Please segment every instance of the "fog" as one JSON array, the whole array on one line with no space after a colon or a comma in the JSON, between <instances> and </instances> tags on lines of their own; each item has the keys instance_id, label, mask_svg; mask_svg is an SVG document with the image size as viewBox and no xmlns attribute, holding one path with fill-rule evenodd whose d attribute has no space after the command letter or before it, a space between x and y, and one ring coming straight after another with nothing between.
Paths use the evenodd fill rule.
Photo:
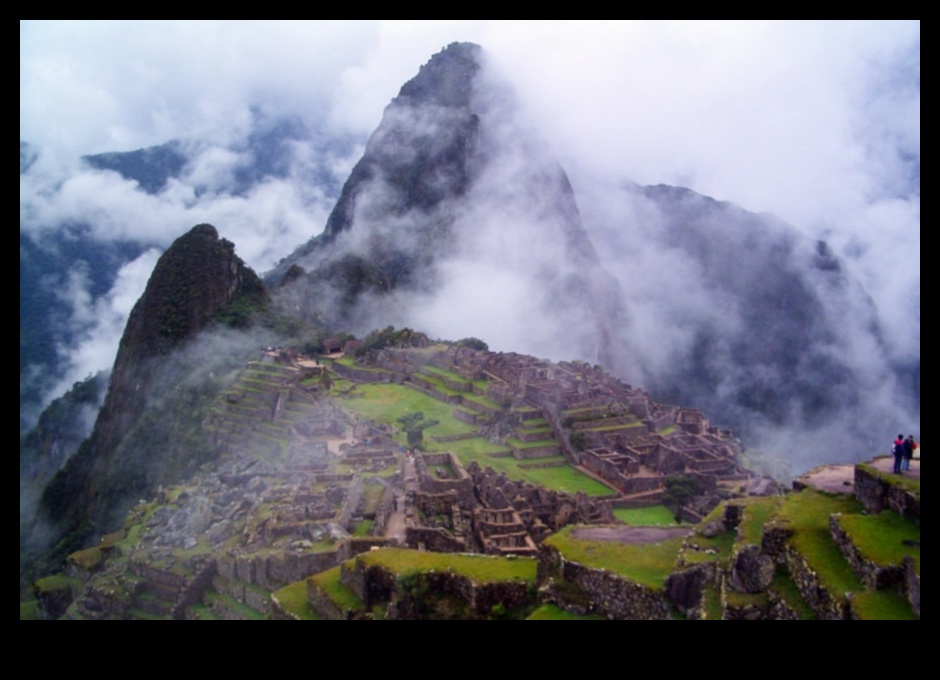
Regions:
<instances>
[{"instance_id":1,"label":"fog","mask_svg":"<svg viewBox=\"0 0 940 680\"><path fill-rule=\"evenodd\" d=\"M20 22L21 137L38 155L20 179L20 228L37 239L65 224L86 224L89 237L104 242L133 241L149 250L124 266L108 294L94 297L79 263L58 295L69 301L73 342L57 349L68 367L61 379L47 382L49 400L77 379L111 364L129 306L141 293L157 253L196 223L211 222L257 272L265 271L323 228L341 186L397 90L439 49L454 39L482 44L492 78L514 88L517 129L533 131L567 172L597 256L626 292L619 371L643 382L690 350L695 326L740 334L742 317L726 293L704 284L709 274L664 240L655 206L624 196L627 183L677 185L787 221L810 246L822 238L870 298L885 345L872 345L863 316L824 310L844 331L837 345L852 366L867 367L861 378L868 399L885 405L894 430L919 430L919 414L905 413L884 370L892 363L920 361L919 22ZM460 238L426 290L401 294L363 312L361 324L407 324L441 337L480 336L496 349L524 351L550 358L592 358L587 321L550 314L552 286L561 286L572 265L558 226L547 226L535 198L513 192L527 169L522 140L500 137L514 130L490 130L499 160L473 189L475 200L448 207ZM113 172L92 169L78 160L82 155L136 149L181 139L187 160L182 173L153 195ZM285 170L244 187L238 173L259 161L250 138L278 120L299 121L308 136L289 140ZM374 248L376 240L397 238L414 225L379 219L388 197L377 190L360 209L361 228L348 236L350 250ZM852 290L853 310L869 304L864 294ZM577 292L558 302L576 312ZM836 442L847 424L831 425Z\"/></svg>"}]
</instances>

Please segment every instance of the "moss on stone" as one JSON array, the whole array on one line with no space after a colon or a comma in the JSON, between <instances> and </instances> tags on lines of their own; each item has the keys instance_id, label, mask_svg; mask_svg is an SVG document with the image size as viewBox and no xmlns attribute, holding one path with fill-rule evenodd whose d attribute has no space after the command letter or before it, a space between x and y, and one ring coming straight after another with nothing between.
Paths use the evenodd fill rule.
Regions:
<instances>
[{"instance_id":1,"label":"moss on stone","mask_svg":"<svg viewBox=\"0 0 940 680\"><path fill-rule=\"evenodd\" d=\"M537 564L535 560L527 558L513 558L489 556L423 552L403 549L387 548L362 554L357 559L363 564L369 566L382 566L398 576L413 571L446 571L462 575L478 584L506 581L521 581L535 583Z\"/></svg>"},{"instance_id":2,"label":"moss on stone","mask_svg":"<svg viewBox=\"0 0 940 680\"><path fill-rule=\"evenodd\" d=\"M674 571L677 557L683 541L682 537L674 538L655 543L626 544L612 541L586 540L575 538L573 534L576 527L569 526L547 539L544 544L556 548L565 559L576 562L586 567L607 570L654 590L663 591L665 579Z\"/></svg>"},{"instance_id":3,"label":"moss on stone","mask_svg":"<svg viewBox=\"0 0 940 680\"><path fill-rule=\"evenodd\" d=\"M271 596L273 601L277 603L283 611L296 617L301 620L319 620L320 618L316 613L311 606L307 596L307 587L306 580L302 580L275 591Z\"/></svg>"},{"instance_id":4,"label":"moss on stone","mask_svg":"<svg viewBox=\"0 0 940 680\"><path fill-rule=\"evenodd\" d=\"M911 557L914 561L916 573L920 574L920 528L910 520L902 517L892 510L886 510L876 515L843 515L839 517L839 523L864 558L880 566L901 565L904 557Z\"/></svg>"},{"instance_id":5,"label":"moss on stone","mask_svg":"<svg viewBox=\"0 0 940 680\"><path fill-rule=\"evenodd\" d=\"M902 595L893 591L868 591L854 596L851 601L852 612L860 619L865 620L914 620L918 618L913 612L909 603Z\"/></svg>"},{"instance_id":6,"label":"moss on stone","mask_svg":"<svg viewBox=\"0 0 940 680\"><path fill-rule=\"evenodd\" d=\"M588 615L584 616L572 613L552 604L547 604L539 607L528 616L526 620L606 620L598 615Z\"/></svg>"}]
</instances>

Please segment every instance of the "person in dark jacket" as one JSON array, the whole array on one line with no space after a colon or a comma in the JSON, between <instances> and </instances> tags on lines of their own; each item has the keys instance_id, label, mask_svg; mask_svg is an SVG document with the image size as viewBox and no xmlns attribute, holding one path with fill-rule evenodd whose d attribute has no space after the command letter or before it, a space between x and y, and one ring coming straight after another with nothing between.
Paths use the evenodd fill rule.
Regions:
<instances>
[{"instance_id":1,"label":"person in dark jacket","mask_svg":"<svg viewBox=\"0 0 940 680\"><path fill-rule=\"evenodd\" d=\"M904 441L903 448L903 453L902 470L909 470L910 466L910 462L913 457L914 443L913 435L909 435L907 439Z\"/></svg>"},{"instance_id":2,"label":"person in dark jacket","mask_svg":"<svg viewBox=\"0 0 940 680\"><path fill-rule=\"evenodd\" d=\"M894 459L893 473L902 474L902 464L904 453L904 439L902 434L899 434L893 445L892 452Z\"/></svg>"}]
</instances>

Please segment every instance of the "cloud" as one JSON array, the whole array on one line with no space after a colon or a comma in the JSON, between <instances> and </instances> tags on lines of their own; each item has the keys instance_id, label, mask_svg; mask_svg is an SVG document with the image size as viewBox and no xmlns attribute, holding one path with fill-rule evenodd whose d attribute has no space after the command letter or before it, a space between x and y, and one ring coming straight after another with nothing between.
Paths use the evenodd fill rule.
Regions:
<instances>
[{"instance_id":1,"label":"cloud","mask_svg":"<svg viewBox=\"0 0 940 680\"><path fill-rule=\"evenodd\" d=\"M118 345L131 310L143 291L160 253L157 249L151 249L120 268L114 286L104 295L94 299L89 290L90 286L85 265L81 263L68 273L66 287L59 293L69 304L71 315L65 322L69 325L74 342L68 345L59 344L56 348L61 360L61 372L59 378L47 395L48 400L61 395L75 383L101 371L110 371Z\"/></svg>"},{"instance_id":2,"label":"cloud","mask_svg":"<svg viewBox=\"0 0 940 680\"><path fill-rule=\"evenodd\" d=\"M162 249L195 223L210 222L237 245L239 255L261 272L323 228L337 190L323 190L322 176L340 184L397 90L436 52L455 39L483 44L491 70L514 87L520 116L547 141L572 180L589 233L597 238L598 216L621 207L601 204L601 191L625 182L678 184L756 212L772 212L812 239L825 239L872 296L893 359L920 360L920 25L918 21L768 22L23 22L20 27L20 136L40 148L40 157L21 179L21 229L37 235L64 222L88 224L95 239L135 241ZM476 248L482 278L465 259L452 261L442 293L409 319L428 328L465 328L464 320L487 317L487 310L468 301L472 286L482 286L507 299L529 299L533 292L517 278L493 269L505 250L479 246L519 237L537 259L554 244L539 239L534 222L514 215L517 230L504 232L495 214L461 215L475 230L464 245ZM260 112L268 119L296 119L325 140L344 135L354 143L341 148L297 142L287 175L268 178L245 194L232 190L232 177L244 166L249 139ZM174 139L194 141L185 173L155 196L114 174L78 166L79 155L144 147ZM633 323L640 334L654 334L660 320L654 269L681 270L679 254L649 245L633 233L629 263ZM702 318L733 322L734 310L705 299L695 271L670 279L679 300L670 313L677 330ZM688 348L688 336L675 332L648 350L653 367ZM519 334L493 316L486 330L466 330L497 345L520 342ZM92 310L97 301L82 299L75 279L74 318Z\"/></svg>"}]
</instances>

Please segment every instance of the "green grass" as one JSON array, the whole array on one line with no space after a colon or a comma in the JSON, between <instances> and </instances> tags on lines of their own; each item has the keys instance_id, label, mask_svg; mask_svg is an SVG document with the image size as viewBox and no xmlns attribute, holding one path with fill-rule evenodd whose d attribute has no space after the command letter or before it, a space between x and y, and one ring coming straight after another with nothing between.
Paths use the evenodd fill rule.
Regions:
<instances>
[{"instance_id":1,"label":"green grass","mask_svg":"<svg viewBox=\"0 0 940 680\"><path fill-rule=\"evenodd\" d=\"M537 608L526 620L605 620L603 616L595 615L582 616L567 611L551 604L546 604Z\"/></svg>"},{"instance_id":2,"label":"green grass","mask_svg":"<svg viewBox=\"0 0 940 680\"><path fill-rule=\"evenodd\" d=\"M654 590L662 591L665 579L675 570L676 559L683 542L682 536L657 543L623 544L611 541L584 540L575 538L573 534L575 527L567 527L545 540L545 545L554 547L567 559L589 567L608 570Z\"/></svg>"},{"instance_id":3,"label":"green grass","mask_svg":"<svg viewBox=\"0 0 940 680\"><path fill-rule=\"evenodd\" d=\"M142 610L143 609L132 608L128 612L132 620L168 620L167 616L156 614Z\"/></svg>"},{"instance_id":4,"label":"green grass","mask_svg":"<svg viewBox=\"0 0 940 680\"><path fill-rule=\"evenodd\" d=\"M449 436L476 432L476 427L458 420L452 416L454 405L444 403L413 389L399 385L381 384L361 384L355 392L364 394L365 398L342 400L338 402L342 407L378 423L394 425L399 417L417 412L423 412L426 418L439 420L441 424L425 430L425 440L428 444L431 435Z\"/></svg>"},{"instance_id":5,"label":"green grass","mask_svg":"<svg viewBox=\"0 0 940 680\"><path fill-rule=\"evenodd\" d=\"M614 516L619 520L630 526L660 526L664 527L677 526L673 513L663 505L657 505L641 508L622 508L613 510Z\"/></svg>"},{"instance_id":6,"label":"green grass","mask_svg":"<svg viewBox=\"0 0 940 680\"><path fill-rule=\"evenodd\" d=\"M219 616L204 604L194 604L187 608L188 614L196 620L219 620Z\"/></svg>"},{"instance_id":7,"label":"green grass","mask_svg":"<svg viewBox=\"0 0 940 680\"><path fill-rule=\"evenodd\" d=\"M508 558L478 555L436 553L389 548L362 553L355 559L367 566L381 566L398 575L416 571L448 571L460 574L478 584L508 581L522 581L535 584L537 564L536 560L527 558Z\"/></svg>"},{"instance_id":8,"label":"green grass","mask_svg":"<svg viewBox=\"0 0 940 680\"><path fill-rule=\"evenodd\" d=\"M718 587L713 583L708 585L704 588L703 595L703 606L705 613L706 620L721 620L723 617L723 612L720 594Z\"/></svg>"},{"instance_id":9,"label":"green grass","mask_svg":"<svg viewBox=\"0 0 940 680\"><path fill-rule=\"evenodd\" d=\"M313 576L309 579L343 611L364 611L364 604L355 592L340 582L341 567L338 566Z\"/></svg>"},{"instance_id":10,"label":"green grass","mask_svg":"<svg viewBox=\"0 0 940 680\"><path fill-rule=\"evenodd\" d=\"M906 599L898 593L893 591L868 591L863 593L859 593L854 596L852 602L852 609L861 620L916 620L917 618Z\"/></svg>"},{"instance_id":11,"label":"green grass","mask_svg":"<svg viewBox=\"0 0 940 680\"><path fill-rule=\"evenodd\" d=\"M447 396L460 396L468 394L468 393L456 390L446 385L440 377L434 375L422 374L417 374L425 381L431 385L434 389Z\"/></svg>"},{"instance_id":12,"label":"green grass","mask_svg":"<svg viewBox=\"0 0 940 680\"><path fill-rule=\"evenodd\" d=\"M920 542L920 528L913 523L892 510L886 510L877 515L844 515L840 517L839 523L865 558L880 566L901 565L904 557L909 556L913 558L916 572L920 574L920 548L903 545L903 541L911 541Z\"/></svg>"},{"instance_id":13,"label":"green grass","mask_svg":"<svg viewBox=\"0 0 940 680\"><path fill-rule=\"evenodd\" d=\"M787 604L792 609L796 612L800 620L817 620L818 616L805 601L799 591L786 569L782 567L777 567L774 577L769 589Z\"/></svg>"},{"instance_id":14,"label":"green grass","mask_svg":"<svg viewBox=\"0 0 940 680\"><path fill-rule=\"evenodd\" d=\"M447 378L450 380L461 384L470 385L482 383L485 385L485 381L473 381L465 378L454 372L441 369L429 364L422 365L422 372L426 378L428 373Z\"/></svg>"},{"instance_id":15,"label":"green grass","mask_svg":"<svg viewBox=\"0 0 940 680\"><path fill-rule=\"evenodd\" d=\"M787 523L794 532L791 542L818 576L821 585L832 594L855 592L862 590L862 584L842 555L831 536L829 528L829 516L833 513L859 513L862 507L854 498L841 494L828 494L811 489L805 489L799 493L788 495L781 503L777 514L778 520Z\"/></svg>"},{"instance_id":16,"label":"green grass","mask_svg":"<svg viewBox=\"0 0 940 680\"><path fill-rule=\"evenodd\" d=\"M465 393L464 396L465 401L480 404L499 411L502 407L497 403L491 399L485 396Z\"/></svg>"},{"instance_id":17,"label":"green grass","mask_svg":"<svg viewBox=\"0 0 940 680\"><path fill-rule=\"evenodd\" d=\"M235 614L239 620L265 620L269 619L269 615L258 611L246 604L240 602L228 595L224 594L218 594L218 599L224 604L225 608Z\"/></svg>"},{"instance_id":18,"label":"green grass","mask_svg":"<svg viewBox=\"0 0 940 680\"><path fill-rule=\"evenodd\" d=\"M626 423L614 425L599 425L596 427L588 428L584 428L583 431L588 432L599 433L609 431L620 430L630 428L645 427L643 423L639 422L634 422L630 423Z\"/></svg>"},{"instance_id":19,"label":"green grass","mask_svg":"<svg viewBox=\"0 0 940 680\"><path fill-rule=\"evenodd\" d=\"M378 509L385 492L385 487L378 484L365 484L363 487L363 494L365 507L364 514L374 514ZM393 472L397 471L397 466L394 467Z\"/></svg>"},{"instance_id":20,"label":"green grass","mask_svg":"<svg viewBox=\"0 0 940 680\"><path fill-rule=\"evenodd\" d=\"M39 620L40 616L39 605L37 600L31 600L29 601L20 603L20 620Z\"/></svg>"},{"instance_id":21,"label":"green grass","mask_svg":"<svg viewBox=\"0 0 940 680\"><path fill-rule=\"evenodd\" d=\"M582 492L591 497L605 496L615 494L610 488L566 464L561 466L540 468L519 469L520 476L525 480L547 488L562 492L574 494Z\"/></svg>"},{"instance_id":22,"label":"green grass","mask_svg":"<svg viewBox=\"0 0 940 680\"><path fill-rule=\"evenodd\" d=\"M100 565L104 558L103 554L99 547L95 546L72 553L68 557L69 562L85 570L90 570Z\"/></svg>"},{"instance_id":23,"label":"green grass","mask_svg":"<svg viewBox=\"0 0 940 680\"><path fill-rule=\"evenodd\" d=\"M538 441L528 442L523 442L512 438L506 440L508 445L512 448L522 450L529 449L552 446L556 446L559 444L552 438Z\"/></svg>"},{"instance_id":24,"label":"green grass","mask_svg":"<svg viewBox=\"0 0 940 680\"><path fill-rule=\"evenodd\" d=\"M362 537L371 536L374 525L374 520L367 519L363 519L356 526L352 534L353 536Z\"/></svg>"},{"instance_id":25,"label":"green grass","mask_svg":"<svg viewBox=\"0 0 940 680\"><path fill-rule=\"evenodd\" d=\"M81 582L62 573L61 573L38 579L35 583L37 591L45 594L68 589L72 587L81 585Z\"/></svg>"},{"instance_id":26,"label":"green grass","mask_svg":"<svg viewBox=\"0 0 940 680\"><path fill-rule=\"evenodd\" d=\"M425 431L424 446L430 452L454 452L465 466L474 460L483 468L490 467L516 481L525 481L558 491L569 493L583 492L589 496L603 496L612 493L610 488L568 465L549 468L523 468L527 461L519 461L511 457L494 458L492 454L509 453L508 447L493 444L481 437L443 443L433 442L432 436L446 436L475 433L477 427L456 419L452 414L454 405L444 403L408 387L386 384L361 384L356 391L364 394L365 398L337 400L341 406L377 423L396 425L397 418L415 412L423 412L426 418L439 420L440 424ZM526 444L519 442L520 447L541 446L540 442ZM397 442L405 444L404 435L398 435Z\"/></svg>"},{"instance_id":27,"label":"green grass","mask_svg":"<svg viewBox=\"0 0 940 680\"><path fill-rule=\"evenodd\" d=\"M319 620L320 618L312 608L307 598L307 588L305 580L301 580L285 587L272 593L272 597L278 602L283 610L298 617L301 620Z\"/></svg>"},{"instance_id":28,"label":"green grass","mask_svg":"<svg viewBox=\"0 0 940 680\"><path fill-rule=\"evenodd\" d=\"M739 542L761 545L764 526L768 521L780 503L782 497L769 496L750 499L741 499L746 506L741 524L738 529L739 537Z\"/></svg>"},{"instance_id":29,"label":"green grass","mask_svg":"<svg viewBox=\"0 0 940 680\"><path fill-rule=\"evenodd\" d=\"M729 560L737 537L734 531L723 531L712 537L708 537L697 534L686 539L686 545L695 544L700 549L686 549L683 553L684 561L690 564L694 564ZM713 555L706 551L713 550Z\"/></svg>"},{"instance_id":30,"label":"green grass","mask_svg":"<svg viewBox=\"0 0 940 680\"><path fill-rule=\"evenodd\" d=\"M725 599L727 607L733 609L744 609L745 607L752 606L765 612L768 608L769 604L769 599L767 594L762 592L758 593L746 593L737 591L727 586L725 594Z\"/></svg>"}]
</instances>

